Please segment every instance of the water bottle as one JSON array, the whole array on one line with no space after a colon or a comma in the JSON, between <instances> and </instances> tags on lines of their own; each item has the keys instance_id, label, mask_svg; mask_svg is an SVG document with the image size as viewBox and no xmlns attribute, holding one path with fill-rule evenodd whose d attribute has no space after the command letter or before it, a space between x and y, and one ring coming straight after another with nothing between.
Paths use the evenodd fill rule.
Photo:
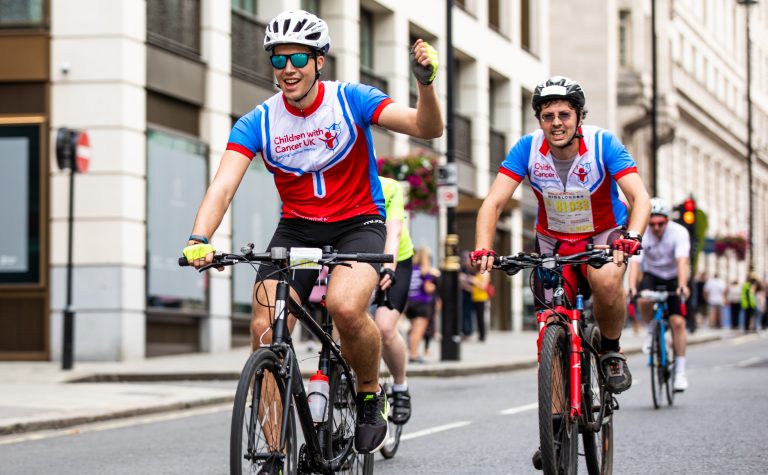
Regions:
<instances>
[{"instance_id":1,"label":"water bottle","mask_svg":"<svg viewBox=\"0 0 768 475\"><path fill-rule=\"evenodd\" d=\"M329 378L318 370L315 375L311 376L309 380L308 391L308 402L314 423L324 422L327 418L329 393Z\"/></svg>"}]
</instances>

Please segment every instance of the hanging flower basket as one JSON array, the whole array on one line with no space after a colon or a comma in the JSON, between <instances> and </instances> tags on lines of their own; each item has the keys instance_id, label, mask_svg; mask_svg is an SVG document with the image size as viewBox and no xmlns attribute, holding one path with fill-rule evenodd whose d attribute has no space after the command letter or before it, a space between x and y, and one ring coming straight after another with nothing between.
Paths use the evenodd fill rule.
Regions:
<instances>
[{"instance_id":1,"label":"hanging flower basket","mask_svg":"<svg viewBox=\"0 0 768 475\"><path fill-rule=\"evenodd\" d=\"M436 157L425 152L421 151L413 154L398 158L385 157L378 160L378 169L379 175L392 178L399 181L408 183L407 190L407 201L405 208L412 212L420 212L430 214L436 214L438 210L435 172L437 165Z\"/></svg>"},{"instance_id":2,"label":"hanging flower basket","mask_svg":"<svg viewBox=\"0 0 768 475\"><path fill-rule=\"evenodd\" d=\"M746 254L748 247L748 241L744 236L738 235L728 235L726 236L716 236L714 244L714 253L718 256L722 256L729 250L733 251L734 254L738 260L742 261L746 258Z\"/></svg>"}]
</instances>

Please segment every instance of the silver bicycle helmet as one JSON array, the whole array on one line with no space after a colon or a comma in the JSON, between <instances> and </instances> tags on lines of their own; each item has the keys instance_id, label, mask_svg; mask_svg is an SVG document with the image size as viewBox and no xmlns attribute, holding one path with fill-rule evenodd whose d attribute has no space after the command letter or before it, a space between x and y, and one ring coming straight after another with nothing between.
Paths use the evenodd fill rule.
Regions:
<instances>
[{"instance_id":1,"label":"silver bicycle helmet","mask_svg":"<svg viewBox=\"0 0 768 475\"><path fill-rule=\"evenodd\" d=\"M537 85L532 96L531 105L535 113L539 114L541 105L545 102L558 99L563 99L571 102L577 110L583 110L585 106L586 102L584 91L579 83L569 78L562 76L554 76Z\"/></svg>"},{"instance_id":2,"label":"silver bicycle helmet","mask_svg":"<svg viewBox=\"0 0 768 475\"><path fill-rule=\"evenodd\" d=\"M326 22L314 15L303 10L297 11L288 11L280 13L267 24L264 40L264 50L271 51L276 45L285 44L301 44L325 54L330 50L330 39L329 30Z\"/></svg>"},{"instance_id":3,"label":"silver bicycle helmet","mask_svg":"<svg viewBox=\"0 0 768 475\"><path fill-rule=\"evenodd\" d=\"M664 199L657 197L651 198L651 215L659 215L667 217L671 214L671 209L668 203Z\"/></svg>"}]
</instances>

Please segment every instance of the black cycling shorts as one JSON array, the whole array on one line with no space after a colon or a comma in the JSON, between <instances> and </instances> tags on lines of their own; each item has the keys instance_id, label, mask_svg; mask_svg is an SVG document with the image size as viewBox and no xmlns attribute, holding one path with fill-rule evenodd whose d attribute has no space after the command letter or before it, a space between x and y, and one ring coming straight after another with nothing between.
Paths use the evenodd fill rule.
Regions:
<instances>
[{"instance_id":1,"label":"black cycling shorts","mask_svg":"<svg viewBox=\"0 0 768 475\"><path fill-rule=\"evenodd\" d=\"M406 306L408 299L409 290L413 265L411 256L408 259L398 262L395 271L395 275L396 283L388 288L388 294L389 300L394 310L402 313ZM378 297L376 302L377 308L384 306L383 302L379 302Z\"/></svg>"},{"instance_id":2,"label":"black cycling shorts","mask_svg":"<svg viewBox=\"0 0 768 475\"><path fill-rule=\"evenodd\" d=\"M405 314L408 319L421 318L432 318L434 311L434 301L429 303L409 301L407 306Z\"/></svg>"},{"instance_id":3,"label":"black cycling shorts","mask_svg":"<svg viewBox=\"0 0 768 475\"><path fill-rule=\"evenodd\" d=\"M683 316L680 297L676 293L678 286L677 278L671 279L664 279L649 273L645 272L640 285L639 290L651 290L655 291L660 290L665 290L669 293L667 301L668 313L670 315L676 315Z\"/></svg>"},{"instance_id":4,"label":"black cycling shorts","mask_svg":"<svg viewBox=\"0 0 768 475\"><path fill-rule=\"evenodd\" d=\"M311 221L298 218L282 218L268 246L267 251L274 247L298 247L321 248L326 245L331 245L338 253L383 253L386 236L385 220L381 216L365 215L342 221L329 223ZM292 272L291 287L297 292L302 303L306 302L319 275L319 269L297 269ZM278 276L272 263L265 263L260 265L256 282L264 280L277 280ZM379 276L380 264L364 263L373 267ZM361 265L356 263L349 263L353 265Z\"/></svg>"}]
</instances>

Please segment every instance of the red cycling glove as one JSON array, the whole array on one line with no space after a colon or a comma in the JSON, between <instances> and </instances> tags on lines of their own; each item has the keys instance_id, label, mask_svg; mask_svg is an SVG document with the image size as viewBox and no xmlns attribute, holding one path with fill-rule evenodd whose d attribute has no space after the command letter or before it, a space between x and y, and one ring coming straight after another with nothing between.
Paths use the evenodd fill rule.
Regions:
<instances>
[{"instance_id":1,"label":"red cycling glove","mask_svg":"<svg viewBox=\"0 0 768 475\"><path fill-rule=\"evenodd\" d=\"M639 240L623 237L621 237L613 241L611 248L614 250L620 250L629 255L634 255L639 254L641 247L641 243Z\"/></svg>"},{"instance_id":2,"label":"red cycling glove","mask_svg":"<svg viewBox=\"0 0 768 475\"><path fill-rule=\"evenodd\" d=\"M496 257L496 252L492 250L481 249L479 250L471 251L469 256L472 263L475 263L485 256Z\"/></svg>"}]
</instances>

